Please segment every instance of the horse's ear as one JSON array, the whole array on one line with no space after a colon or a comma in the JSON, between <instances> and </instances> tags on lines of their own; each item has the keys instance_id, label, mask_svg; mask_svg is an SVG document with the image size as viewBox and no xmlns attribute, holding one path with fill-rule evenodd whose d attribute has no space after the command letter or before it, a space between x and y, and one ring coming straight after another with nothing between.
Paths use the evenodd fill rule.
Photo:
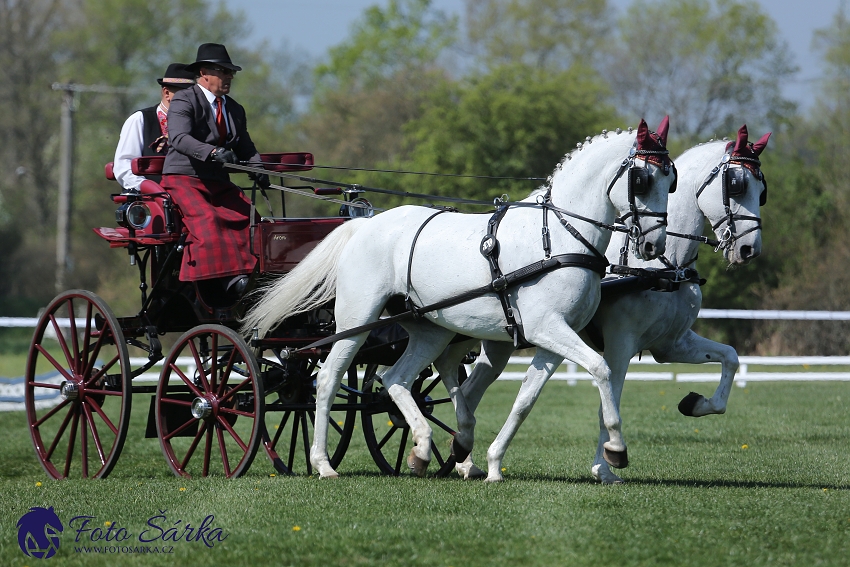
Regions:
<instances>
[{"instance_id":1,"label":"horse's ear","mask_svg":"<svg viewBox=\"0 0 850 567\"><path fill-rule=\"evenodd\" d=\"M669 115L666 115L662 120L658 127L657 132L659 138L665 147L667 143L668 132L669 128Z\"/></svg>"},{"instance_id":2,"label":"horse's ear","mask_svg":"<svg viewBox=\"0 0 850 567\"><path fill-rule=\"evenodd\" d=\"M645 147L645 143L649 136L649 129L647 124L644 119L641 119L637 131L637 148L641 149Z\"/></svg>"},{"instance_id":3,"label":"horse's ear","mask_svg":"<svg viewBox=\"0 0 850 567\"><path fill-rule=\"evenodd\" d=\"M753 151L756 155L760 155L764 149L767 145L769 139L772 133L770 132L766 134L755 143L753 145Z\"/></svg>"},{"instance_id":4,"label":"horse's ear","mask_svg":"<svg viewBox=\"0 0 850 567\"><path fill-rule=\"evenodd\" d=\"M746 150L748 143L748 129L745 123L738 131L736 141L733 149L733 153L739 153Z\"/></svg>"}]
</instances>

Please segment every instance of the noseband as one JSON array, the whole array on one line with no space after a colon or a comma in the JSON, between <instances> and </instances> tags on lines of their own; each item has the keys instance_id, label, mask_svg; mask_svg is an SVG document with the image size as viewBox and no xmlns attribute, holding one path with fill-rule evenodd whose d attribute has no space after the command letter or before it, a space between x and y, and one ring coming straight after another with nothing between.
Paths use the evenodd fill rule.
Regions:
<instances>
[{"instance_id":1,"label":"noseband","mask_svg":"<svg viewBox=\"0 0 850 567\"><path fill-rule=\"evenodd\" d=\"M654 156L666 156L670 152L666 150L649 150L637 149L634 145L630 150L629 156L623 160L617 173L608 185L607 192L609 198L612 189L615 184L624 173L628 170L628 197L630 212L617 219L618 223L625 224L626 219L633 218L633 223L628 232L628 237L634 251L645 240L645 236L651 232L667 225L668 212L655 212L638 209L635 199L636 195L646 195L651 189L651 177L646 166L642 167L635 166L635 159L640 156L645 156L643 160L649 164ZM671 168L675 178L670 188L669 193L675 192L677 184L677 172L674 164L668 159L657 157L653 161L658 160L662 161L661 167L665 176L669 175ZM641 217L654 217L660 219L655 225L643 231L640 221Z\"/></svg>"},{"instance_id":2,"label":"noseband","mask_svg":"<svg viewBox=\"0 0 850 567\"><path fill-rule=\"evenodd\" d=\"M746 175L744 169L749 169L764 186L759 202L761 207L766 203L767 193L767 182L760 168L760 160L748 157L732 155L731 151L727 151L721 159L721 163L714 167L696 193L697 200L703 191L718 175L722 175L722 198L725 209L725 216L711 227L715 231L726 222L726 224L714 252L722 249L726 250L731 249L737 240L750 233L761 229L761 218L757 216L736 214L732 212L730 205L730 197L737 197L745 194L748 186ZM748 221L753 221L755 225L739 234L735 232L735 220ZM739 164L739 168L730 169L729 164Z\"/></svg>"}]
</instances>

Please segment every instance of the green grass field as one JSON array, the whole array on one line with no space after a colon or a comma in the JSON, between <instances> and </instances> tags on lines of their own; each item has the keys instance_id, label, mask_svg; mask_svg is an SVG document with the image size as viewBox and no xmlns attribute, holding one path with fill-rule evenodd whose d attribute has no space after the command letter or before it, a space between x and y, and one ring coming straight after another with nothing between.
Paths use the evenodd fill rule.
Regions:
<instances>
[{"instance_id":1,"label":"green grass field","mask_svg":"<svg viewBox=\"0 0 850 567\"><path fill-rule=\"evenodd\" d=\"M36 461L22 413L0 413L0 510L0 565L303 565L464 566L487 565L847 565L850 552L850 418L850 387L845 383L759 383L733 390L728 414L697 419L681 417L675 406L693 384L627 382L621 409L632 463L622 474L628 483L619 487L594 485L588 470L596 447L598 393L588 383L551 382L520 431L505 459L505 482L495 485L451 479L390 478L379 475L364 445L359 425L336 481L276 475L261 451L246 477L231 482L219 478L183 480L172 477L155 440L143 439L147 399L134 399L133 425L120 461L108 480L50 482ZM18 547L16 522L32 506L53 507L65 525L58 554L49 560L27 558ZM477 454L482 465L484 453L506 416L520 383L496 383L479 410ZM149 518L162 529L200 524L210 514L226 539L211 548L194 541L138 543L139 535L164 533L146 524ZM68 525L71 517L93 516L88 527L123 529L133 537L117 545L118 553L79 553L74 548L92 544ZM142 545L171 547L169 554L123 552ZM709 394L714 385L696 384L696 390Z\"/></svg>"}]
</instances>

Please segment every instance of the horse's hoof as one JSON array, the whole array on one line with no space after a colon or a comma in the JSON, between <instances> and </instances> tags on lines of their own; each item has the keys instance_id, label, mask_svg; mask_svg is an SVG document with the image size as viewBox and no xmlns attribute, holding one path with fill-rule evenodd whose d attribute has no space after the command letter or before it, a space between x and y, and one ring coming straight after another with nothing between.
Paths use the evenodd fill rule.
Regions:
<instances>
[{"instance_id":1,"label":"horse's hoof","mask_svg":"<svg viewBox=\"0 0 850 567\"><path fill-rule=\"evenodd\" d=\"M413 448L410 453L407 460L407 464L413 474L418 477L424 477L430 462L417 457Z\"/></svg>"},{"instance_id":2,"label":"horse's hoof","mask_svg":"<svg viewBox=\"0 0 850 567\"><path fill-rule=\"evenodd\" d=\"M472 450L464 448L456 441L458 440L453 438L451 445L451 454L455 459L455 463L462 463L468 457Z\"/></svg>"},{"instance_id":3,"label":"horse's hoof","mask_svg":"<svg viewBox=\"0 0 850 567\"><path fill-rule=\"evenodd\" d=\"M679 402L678 407L679 412L683 415L695 418L694 411L696 404L705 399L702 395L695 392L690 392Z\"/></svg>"},{"instance_id":4,"label":"horse's hoof","mask_svg":"<svg viewBox=\"0 0 850 567\"><path fill-rule=\"evenodd\" d=\"M615 468L626 468L629 464L628 460L627 449L620 451L614 451L604 447L603 452L603 458L609 465Z\"/></svg>"},{"instance_id":5,"label":"horse's hoof","mask_svg":"<svg viewBox=\"0 0 850 567\"><path fill-rule=\"evenodd\" d=\"M470 456L468 456L464 461L456 464L455 467L459 475L465 480L475 480L487 478L487 473L475 465Z\"/></svg>"},{"instance_id":6,"label":"horse's hoof","mask_svg":"<svg viewBox=\"0 0 850 567\"><path fill-rule=\"evenodd\" d=\"M603 468L603 464L597 464L592 467L591 472L593 477L602 484L608 485L619 484L625 484L624 480L613 473L610 470L607 466Z\"/></svg>"}]
</instances>

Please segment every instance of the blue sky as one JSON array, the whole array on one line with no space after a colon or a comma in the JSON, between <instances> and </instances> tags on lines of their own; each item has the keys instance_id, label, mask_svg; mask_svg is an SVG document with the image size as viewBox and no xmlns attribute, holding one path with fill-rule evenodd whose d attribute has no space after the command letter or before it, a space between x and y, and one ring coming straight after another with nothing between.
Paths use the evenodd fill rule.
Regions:
<instances>
[{"instance_id":1,"label":"blue sky","mask_svg":"<svg viewBox=\"0 0 850 567\"><path fill-rule=\"evenodd\" d=\"M323 55L329 47L341 42L347 35L350 26L368 6L376 4L386 5L386 0L223 0L230 10L241 10L245 13L257 40L268 39L275 45L285 39L290 46L303 50L315 57ZM811 98L808 93L817 86L815 80L820 74L819 55L811 49L812 31L828 26L842 3L847 7L847 0L758 0L765 10L774 18L800 69L798 76L784 87L785 95L801 104ZM463 0L434 0L435 6L447 12L460 13L463 8ZM630 4L630 0L612 0L612 4L622 10Z\"/></svg>"}]
</instances>

